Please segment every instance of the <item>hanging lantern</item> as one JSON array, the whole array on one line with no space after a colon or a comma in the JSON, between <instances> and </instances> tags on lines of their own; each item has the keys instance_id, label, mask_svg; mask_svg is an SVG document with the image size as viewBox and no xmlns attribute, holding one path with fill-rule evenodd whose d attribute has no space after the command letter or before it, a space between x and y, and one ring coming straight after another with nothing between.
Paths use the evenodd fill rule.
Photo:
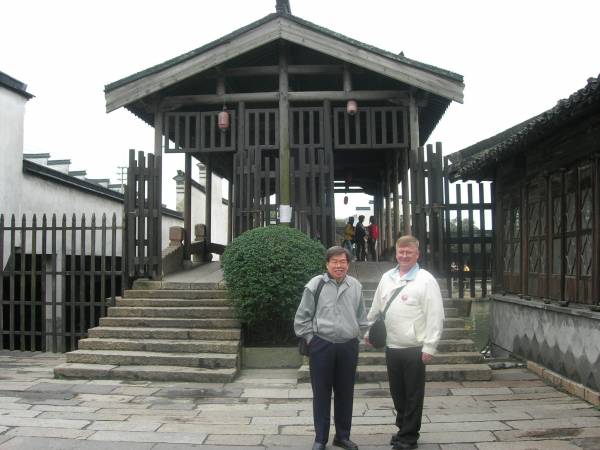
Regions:
<instances>
[{"instance_id":1,"label":"hanging lantern","mask_svg":"<svg viewBox=\"0 0 600 450\"><path fill-rule=\"evenodd\" d=\"M347 113L352 116L356 114L358 108L357 106L357 102L354 100L348 100L346 108Z\"/></svg>"},{"instance_id":2,"label":"hanging lantern","mask_svg":"<svg viewBox=\"0 0 600 450\"><path fill-rule=\"evenodd\" d=\"M347 205L348 203L348 197L346 194L344 197L343 203L344 201L344 205Z\"/></svg>"},{"instance_id":3,"label":"hanging lantern","mask_svg":"<svg viewBox=\"0 0 600 450\"><path fill-rule=\"evenodd\" d=\"M229 114L224 107L222 111L218 113L218 128L222 131L224 131L228 129L230 125L230 119Z\"/></svg>"}]
</instances>

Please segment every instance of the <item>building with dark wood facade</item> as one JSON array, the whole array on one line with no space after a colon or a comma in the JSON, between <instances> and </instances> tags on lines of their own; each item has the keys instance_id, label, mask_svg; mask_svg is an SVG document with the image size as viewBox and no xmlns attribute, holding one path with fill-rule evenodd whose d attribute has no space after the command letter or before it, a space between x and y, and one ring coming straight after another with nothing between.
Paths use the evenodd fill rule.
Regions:
<instances>
[{"instance_id":1,"label":"building with dark wood facade","mask_svg":"<svg viewBox=\"0 0 600 450\"><path fill-rule=\"evenodd\" d=\"M495 345L563 374L596 390L600 388L600 198L600 78L589 78L586 86L547 111L490 138L449 156L452 162L449 173L451 180L493 180L494 202L495 257L494 290L491 323L491 339Z\"/></svg>"},{"instance_id":2,"label":"building with dark wood facade","mask_svg":"<svg viewBox=\"0 0 600 450\"><path fill-rule=\"evenodd\" d=\"M404 230L409 232L411 220L408 173L418 148L425 142L452 101L462 102L464 83L460 75L364 44L292 15L287 1L278 1L276 12L199 48L105 86L106 108L108 112L124 107L155 128L155 156L173 152L185 153L185 175L190 176L193 157L205 164L208 170L230 181L229 237L234 237L249 229L274 223L288 222L329 246L335 241L334 193L347 190L372 195L384 245L390 245L404 222ZM185 211L187 236L190 232L191 196L186 188ZM206 226L210 237L210 217L207 213Z\"/></svg>"}]
</instances>

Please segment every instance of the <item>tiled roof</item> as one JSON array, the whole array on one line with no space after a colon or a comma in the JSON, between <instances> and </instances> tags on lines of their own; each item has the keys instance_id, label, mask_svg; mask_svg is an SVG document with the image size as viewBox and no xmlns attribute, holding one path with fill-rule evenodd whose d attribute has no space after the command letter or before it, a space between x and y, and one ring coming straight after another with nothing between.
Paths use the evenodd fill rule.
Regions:
<instances>
[{"instance_id":1,"label":"tiled roof","mask_svg":"<svg viewBox=\"0 0 600 450\"><path fill-rule=\"evenodd\" d=\"M478 172L498 163L513 154L523 150L526 146L547 135L558 127L567 125L583 115L595 111L600 111L600 75L596 78L589 78L585 87L577 91L566 99L559 100L556 106L499 134L452 154L448 157L453 163L449 170L449 176L451 180L476 178Z\"/></svg>"},{"instance_id":2,"label":"tiled roof","mask_svg":"<svg viewBox=\"0 0 600 450\"><path fill-rule=\"evenodd\" d=\"M131 82L159 72L188 60L230 41L243 34L279 17L284 17L314 31L324 34L354 46L380 55L404 64L430 72L437 75L457 81L463 82L463 76L431 65L426 64L407 58L402 54L396 54L361 42L353 39L346 36L287 13L272 13L256 21L234 31L216 40L196 49L134 74L109 84L105 85L105 92L107 93Z\"/></svg>"},{"instance_id":3,"label":"tiled roof","mask_svg":"<svg viewBox=\"0 0 600 450\"><path fill-rule=\"evenodd\" d=\"M0 86L15 92L23 97L27 99L34 97L33 95L27 92L27 85L24 83L0 71Z\"/></svg>"}]
</instances>

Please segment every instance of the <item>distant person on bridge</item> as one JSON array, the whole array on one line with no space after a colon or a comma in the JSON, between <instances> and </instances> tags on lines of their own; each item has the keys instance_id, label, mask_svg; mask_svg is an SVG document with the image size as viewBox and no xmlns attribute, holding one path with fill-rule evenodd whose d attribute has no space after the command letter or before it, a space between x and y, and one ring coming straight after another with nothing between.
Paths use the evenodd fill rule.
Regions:
<instances>
[{"instance_id":1,"label":"distant person on bridge","mask_svg":"<svg viewBox=\"0 0 600 450\"><path fill-rule=\"evenodd\" d=\"M355 234L354 221L354 217L350 216L346 225L344 229L344 237L342 245L350 254L352 260L352 255L354 254L353 247L354 238Z\"/></svg>"},{"instance_id":2,"label":"distant person on bridge","mask_svg":"<svg viewBox=\"0 0 600 450\"><path fill-rule=\"evenodd\" d=\"M419 267L419 242L414 236L404 235L396 241L396 258L398 266L383 274L376 291L368 317L369 323L373 323L389 302L389 307L385 315L387 334L385 353L390 391L396 412L396 425L399 431L392 437L391 444L394 450L414 449L418 447L417 443L421 426L425 389L425 364L432 360L442 333L444 318L444 310L440 288L435 278L427 271ZM367 336L365 340L369 343Z\"/></svg>"},{"instance_id":3,"label":"distant person on bridge","mask_svg":"<svg viewBox=\"0 0 600 450\"><path fill-rule=\"evenodd\" d=\"M379 229L377 223L376 225L375 216L370 216L368 230L368 253L372 261L378 261L377 252L377 243L379 235Z\"/></svg>"},{"instance_id":4,"label":"distant person on bridge","mask_svg":"<svg viewBox=\"0 0 600 450\"><path fill-rule=\"evenodd\" d=\"M366 246L367 232L364 226L363 222L366 216L363 215L359 215L355 230L355 241L356 261L366 261Z\"/></svg>"}]
</instances>

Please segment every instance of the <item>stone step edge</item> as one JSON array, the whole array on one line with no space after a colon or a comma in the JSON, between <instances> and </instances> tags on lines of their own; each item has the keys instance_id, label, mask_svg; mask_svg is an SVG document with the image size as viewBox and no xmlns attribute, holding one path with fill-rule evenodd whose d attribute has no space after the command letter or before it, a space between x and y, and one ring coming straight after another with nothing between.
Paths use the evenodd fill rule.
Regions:
<instances>
[{"instance_id":1,"label":"stone step edge","mask_svg":"<svg viewBox=\"0 0 600 450\"><path fill-rule=\"evenodd\" d=\"M85 350L75 350L66 354L68 355L96 356L101 357L101 356L138 357L146 357L150 358L154 357L163 358L186 358L209 359L222 359L229 360L239 358L239 353L223 353L201 352L188 353L184 352L168 352L170 353L160 352L137 351L131 350Z\"/></svg>"},{"instance_id":2,"label":"stone step edge","mask_svg":"<svg viewBox=\"0 0 600 450\"><path fill-rule=\"evenodd\" d=\"M101 342L132 343L155 344L211 344L218 345L222 344L227 345L239 345L239 340L219 340L195 339L187 338L189 339L144 338L124 338L102 337L87 337L89 338L81 339L86 341Z\"/></svg>"},{"instance_id":3,"label":"stone step edge","mask_svg":"<svg viewBox=\"0 0 600 450\"><path fill-rule=\"evenodd\" d=\"M195 367L154 365L142 366L132 365L128 366L122 365L93 364L77 363L64 363L54 368L54 373L57 378L104 379L126 379L164 381L194 381L215 382L220 383L233 381L238 371L238 368L205 368Z\"/></svg>"}]
</instances>

